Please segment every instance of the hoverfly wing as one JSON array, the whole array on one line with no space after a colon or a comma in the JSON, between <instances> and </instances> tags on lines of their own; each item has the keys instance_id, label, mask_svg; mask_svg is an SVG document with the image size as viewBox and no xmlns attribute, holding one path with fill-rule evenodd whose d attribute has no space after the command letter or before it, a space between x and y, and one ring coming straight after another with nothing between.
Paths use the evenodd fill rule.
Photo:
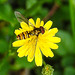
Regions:
<instances>
[{"instance_id":1,"label":"hoverfly wing","mask_svg":"<svg viewBox=\"0 0 75 75\"><path fill-rule=\"evenodd\" d=\"M23 16L20 12L16 11L15 10L15 15L17 19L19 22L23 22L23 21L27 23L28 23L28 20L25 18Z\"/></svg>"},{"instance_id":2,"label":"hoverfly wing","mask_svg":"<svg viewBox=\"0 0 75 75\"><path fill-rule=\"evenodd\" d=\"M15 11L15 15L17 19L20 23L23 22L27 23L28 25L30 22L31 26L35 27L34 26L27 18L26 18L19 12L17 11Z\"/></svg>"}]
</instances>

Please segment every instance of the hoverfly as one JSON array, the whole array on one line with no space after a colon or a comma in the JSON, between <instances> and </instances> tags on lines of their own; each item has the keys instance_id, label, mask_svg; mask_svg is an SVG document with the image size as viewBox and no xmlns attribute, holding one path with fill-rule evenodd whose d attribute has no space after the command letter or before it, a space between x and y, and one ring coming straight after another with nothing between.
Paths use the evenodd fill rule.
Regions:
<instances>
[{"instance_id":1,"label":"hoverfly","mask_svg":"<svg viewBox=\"0 0 75 75\"><path fill-rule=\"evenodd\" d=\"M38 36L40 32L41 33L44 34L45 30L41 25L39 28L37 28L26 18L19 12L17 11L15 11L15 15L17 19L20 23L23 22L27 23L28 25L30 22L31 25L34 29L31 31L22 32L21 34L17 35L17 39L22 40L20 39L25 39L30 37L30 35L34 35Z\"/></svg>"}]
</instances>

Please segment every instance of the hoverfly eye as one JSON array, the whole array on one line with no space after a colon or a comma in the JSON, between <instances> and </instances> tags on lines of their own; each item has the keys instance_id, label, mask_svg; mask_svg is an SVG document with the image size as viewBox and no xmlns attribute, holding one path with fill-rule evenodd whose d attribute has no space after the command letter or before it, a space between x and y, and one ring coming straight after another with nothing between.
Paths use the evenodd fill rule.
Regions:
<instances>
[{"instance_id":1,"label":"hoverfly eye","mask_svg":"<svg viewBox=\"0 0 75 75\"><path fill-rule=\"evenodd\" d=\"M43 27L41 26L40 25L41 32L43 35L45 31Z\"/></svg>"}]
</instances>

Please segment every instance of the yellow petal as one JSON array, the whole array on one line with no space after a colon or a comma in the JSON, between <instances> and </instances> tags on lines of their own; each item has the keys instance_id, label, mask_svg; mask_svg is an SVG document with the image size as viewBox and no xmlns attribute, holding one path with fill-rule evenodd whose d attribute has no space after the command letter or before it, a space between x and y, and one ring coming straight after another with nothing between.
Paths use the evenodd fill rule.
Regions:
<instances>
[{"instance_id":1,"label":"yellow petal","mask_svg":"<svg viewBox=\"0 0 75 75\"><path fill-rule=\"evenodd\" d=\"M35 62L37 66L42 66L42 55L38 46L37 44L35 54Z\"/></svg>"},{"instance_id":2,"label":"yellow petal","mask_svg":"<svg viewBox=\"0 0 75 75\"><path fill-rule=\"evenodd\" d=\"M45 47L43 46L43 42L42 45L39 41L39 47L44 55L47 57L48 57L48 52L47 52Z\"/></svg>"},{"instance_id":3,"label":"yellow petal","mask_svg":"<svg viewBox=\"0 0 75 75\"><path fill-rule=\"evenodd\" d=\"M20 52L25 49L25 45L21 47L16 51L19 52Z\"/></svg>"},{"instance_id":4,"label":"yellow petal","mask_svg":"<svg viewBox=\"0 0 75 75\"><path fill-rule=\"evenodd\" d=\"M34 29L35 23L33 19L31 17L29 20L29 26L32 31Z\"/></svg>"},{"instance_id":5,"label":"yellow petal","mask_svg":"<svg viewBox=\"0 0 75 75\"><path fill-rule=\"evenodd\" d=\"M47 49L47 50L49 54L50 57L53 57L54 55L50 48Z\"/></svg>"},{"instance_id":6,"label":"yellow petal","mask_svg":"<svg viewBox=\"0 0 75 75\"><path fill-rule=\"evenodd\" d=\"M55 36L55 35L58 31L58 29L56 28L52 28L54 29L51 29L44 34L44 36L51 36L49 37L54 36Z\"/></svg>"},{"instance_id":7,"label":"yellow petal","mask_svg":"<svg viewBox=\"0 0 75 75\"><path fill-rule=\"evenodd\" d=\"M33 58L35 50L36 49L32 48L31 49L28 55L30 58Z\"/></svg>"},{"instance_id":8,"label":"yellow petal","mask_svg":"<svg viewBox=\"0 0 75 75\"><path fill-rule=\"evenodd\" d=\"M49 37L51 38L47 38L50 42L57 43L58 43L62 40L58 37Z\"/></svg>"},{"instance_id":9,"label":"yellow petal","mask_svg":"<svg viewBox=\"0 0 75 75\"><path fill-rule=\"evenodd\" d=\"M41 26L45 25L44 24L44 21L41 21L40 27Z\"/></svg>"},{"instance_id":10,"label":"yellow petal","mask_svg":"<svg viewBox=\"0 0 75 75\"><path fill-rule=\"evenodd\" d=\"M31 41L31 45L28 46L31 46L30 51L28 54L29 57L32 58L34 57L35 49L36 45L35 47L36 43L36 42L35 38Z\"/></svg>"},{"instance_id":11,"label":"yellow petal","mask_svg":"<svg viewBox=\"0 0 75 75\"><path fill-rule=\"evenodd\" d=\"M31 59L28 55L27 60L30 62L32 62L34 58L34 55Z\"/></svg>"},{"instance_id":12,"label":"yellow petal","mask_svg":"<svg viewBox=\"0 0 75 75\"><path fill-rule=\"evenodd\" d=\"M50 56L51 57L55 56L54 55L50 48L45 44L44 45L42 48L42 44L40 48L42 52L46 57Z\"/></svg>"},{"instance_id":13,"label":"yellow petal","mask_svg":"<svg viewBox=\"0 0 75 75\"><path fill-rule=\"evenodd\" d=\"M34 27L39 28L40 26L40 18L37 18L36 22L36 26Z\"/></svg>"},{"instance_id":14,"label":"yellow petal","mask_svg":"<svg viewBox=\"0 0 75 75\"><path fill-rule=\"evenodd\" d=\"M25 45L21 47L16 51L19 52L18 55L20 57L26 56L25 55L28 49L28 46Z\"/></svg>"},{"instance_id":15,"label":"yellow petal","mask_svg":"<svg viewBox=\"0 0 75 75\"><path fill-rule=\"evenodd\" d=\"M46 50L47 55L51 57L55 56L54 55L50 48L49 49L48 45L44 44L44 48L43 46L44 50L43 48L44 52Z\"/></svg>"},{"instance_id":16,"label":"yellow petal","mask_svg":"<svg viewBox=\"0 0 75 75\"><path fill-rule=\"evenodd\" d=\"M11 44L15 47L18 47L24 45L26 41L27 40L19 40L14 42Z\"/></svg>"},{"instance_id":17,"label":"yellow petal","mask_svg":"<svg viewBox=\"0 0 75 75\"><path fill-rule=\"evenodd\" d=\"M33 41L32 39L29 45L30 46L26 54L28 55L28 61L31 62L33 60L35 51L35 47L36 41L34 37Z\"/></svg>"},{"instance_id":18,"label":"yellow petal","mask_svg":"<svg viewBox=\"0 0 75 75\"><path fill-rule=\"evenodd\" d=\"M16 51L19 52L18 55L19 57L28 56L26 55L29 48L28 42L27 44L21 47Z\"/></svg>"},{"instance_id":19,"label":"yellow petal","mask_svg":"<svg viewBox=\"0 0 75 75\"><path fill-rule=\"evenodd\" d=\"M14 33L17 35L21 34L23 32L21 31L17 29L16 29Z\"/></svg>"},{"instance_id":20,"label":"yellow petal","mask_svg":"<svg viewBox=\"0 0 75 75\"><path fill-rule=\"evenodd\" d=\"M26 53L25 54L26 57L27 55L31 58L33 58L35 50L35 40L34 39L36 38L31 38L33 39L29 42L28 43L28 49Z\"/></svg>"},{"instance_id":21,"label":"yellow petal","mask_svg":"<svg viewBox=\"0 0 75 75\"><path fill-rule=\"evenodd\" d=\"M31 46L29 44L28 47L29 45L30 47L29 46L28 48L28 49L25 54L26 57L29 53L30 53L32 48L31 47Z\"/></svg>"},{"instance_id":22,"label":"yellow petal","mask_svg":"<svg viewBox=\"0 0 75 75\"><path fill-rule=\"evenodd\" d=\"M27 30L20 28L18 29L22 32L25 32Z\"/></svg>"},{"instance_id":23,"label":"yellow petal","mask_svg":"<svg viewBox=\"0 0 75 75\"><path fill-rule=\"evenodd\" d=\"M32 59L34 57L35 47L34 48L31 44L31 47L29 44L30 47L27 53L30 58Z\"/></svg>"},{"instance_id":24,"label":"yellow petal","mask_svg":"<svg viewBox=\"0 0 75 75\"><path fill-rule=\"evenodd\" d=\"M23 46L21 45L27 44L28 41L32 39L33 38L26 38L28 39L19 40L12 43L13 46L16 47Z\"/></svg>"},{"instance_id":25,"label":"yellow petal","mask_svg":"<svg viewBox=\"0 0 75 75\"><path fill-rule=\"evenodd\" d=\"M17 50L17 52L22 52L20 51L25 50L27 53L27 51L29 47L28 43L29 45L28 41L27 43L24 44L26 45L24 45ZM26 54L26 53L25 52L25 54Z\"/></svg>"},{"instance_id":26,"label":"yellow petal","mask_svg":"<svg viewBox=\"0 0 75 75\"><path fill-rule=\"evenodd\" d=\"M48 30L52 25L53 22L52 21L48 21L44 26L44 28Z\"/></svg>"},{"instance_id":27,"label":"yellow petal","mask_svg":"<svg viewBox=\"0 0 75 75\"><path fill-rule=\"evenodd\" d=\"M24 22L19 23L21 24L21 27L27 31L31 30L28 25Z\"/></svg>"},{"instance_id":28,"label":"yellow petal","mask_svg":"<svg viewBox=\"0 0 75 75\"><path fill-rule=\"evenodd\" d=\"M40 48L42 52L46 57L50 56L51 57L55 56L54 55L50 49L50 45L49 45L47 40L40 38L42 39L38 39L39 45ZM50 54L48 53L51 52ZM42 41L43 41L43 42L42 43Z\"/></svg>"},{"instance_id":29,"label":"yellow petal","mask_svg":"<svg viewBox=\"0 0 75 75\"><path fill-rule=\"evenodd\" d=\"M28 25L24 22L22 22L20 23L22 28L25 29L26 29L27 26L28 28Z\"/></svg>"},{"instance_id":30,"label":"yellow petal","mask_svg":"<svg viewBox=\"0 0 75 75\"><path fill-rule=\"evenodd\" d=\"M45 44L52 49L58 49L58 45L54 44L55 43L48 42L48 44Z\"/></svg>"},{"instance_id":31,"label":"yellow petal","mask_svg":"<svg viewBox=\"0 0 75 75\"><path fill-rule=\"evenodd\" d=\"M58 29L56 28L52 28L51 30L50 28L50 33L57 33L58 31Z\"/></svg>"},{"instance_id":32,"label":"yellow petal","mask_svg":"<svg viewBox=\"0 0 75 75\"><path fill-rule=\"evenodd\" d=\"M34 21L31 17L29 20L29 25L32 26L32 23L35 27L35 22Z\"/></svg>"},{"instance_id":33,"label":"yellow petal","mask_svg":"<svg viewBox=\"0 0 75 75\"><path fill-rule=\"evenodd\" d=\"M22 51L18 53L19 58L20 57L23 57L25 54L26 50L22 50Z\"/></svg>"}]
</instances>

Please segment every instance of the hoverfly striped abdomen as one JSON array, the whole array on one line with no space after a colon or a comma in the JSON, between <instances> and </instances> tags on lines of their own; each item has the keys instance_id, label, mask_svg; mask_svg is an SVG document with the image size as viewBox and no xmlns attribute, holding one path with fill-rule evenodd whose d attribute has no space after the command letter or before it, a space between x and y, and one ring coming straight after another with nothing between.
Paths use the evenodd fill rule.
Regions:
<instances>
[{"instance_id":1,"label":"hoverfly striped abdomen","mask_svg":"<svg viewBox=\"0 0 75 75\"><path fill-rule=\"evenodd\" d=\"M29 38L29 34L26 30L26 32L23 32L17 36L17 39L20 40L24 39Z\"/></svg>"}]
</instances>

